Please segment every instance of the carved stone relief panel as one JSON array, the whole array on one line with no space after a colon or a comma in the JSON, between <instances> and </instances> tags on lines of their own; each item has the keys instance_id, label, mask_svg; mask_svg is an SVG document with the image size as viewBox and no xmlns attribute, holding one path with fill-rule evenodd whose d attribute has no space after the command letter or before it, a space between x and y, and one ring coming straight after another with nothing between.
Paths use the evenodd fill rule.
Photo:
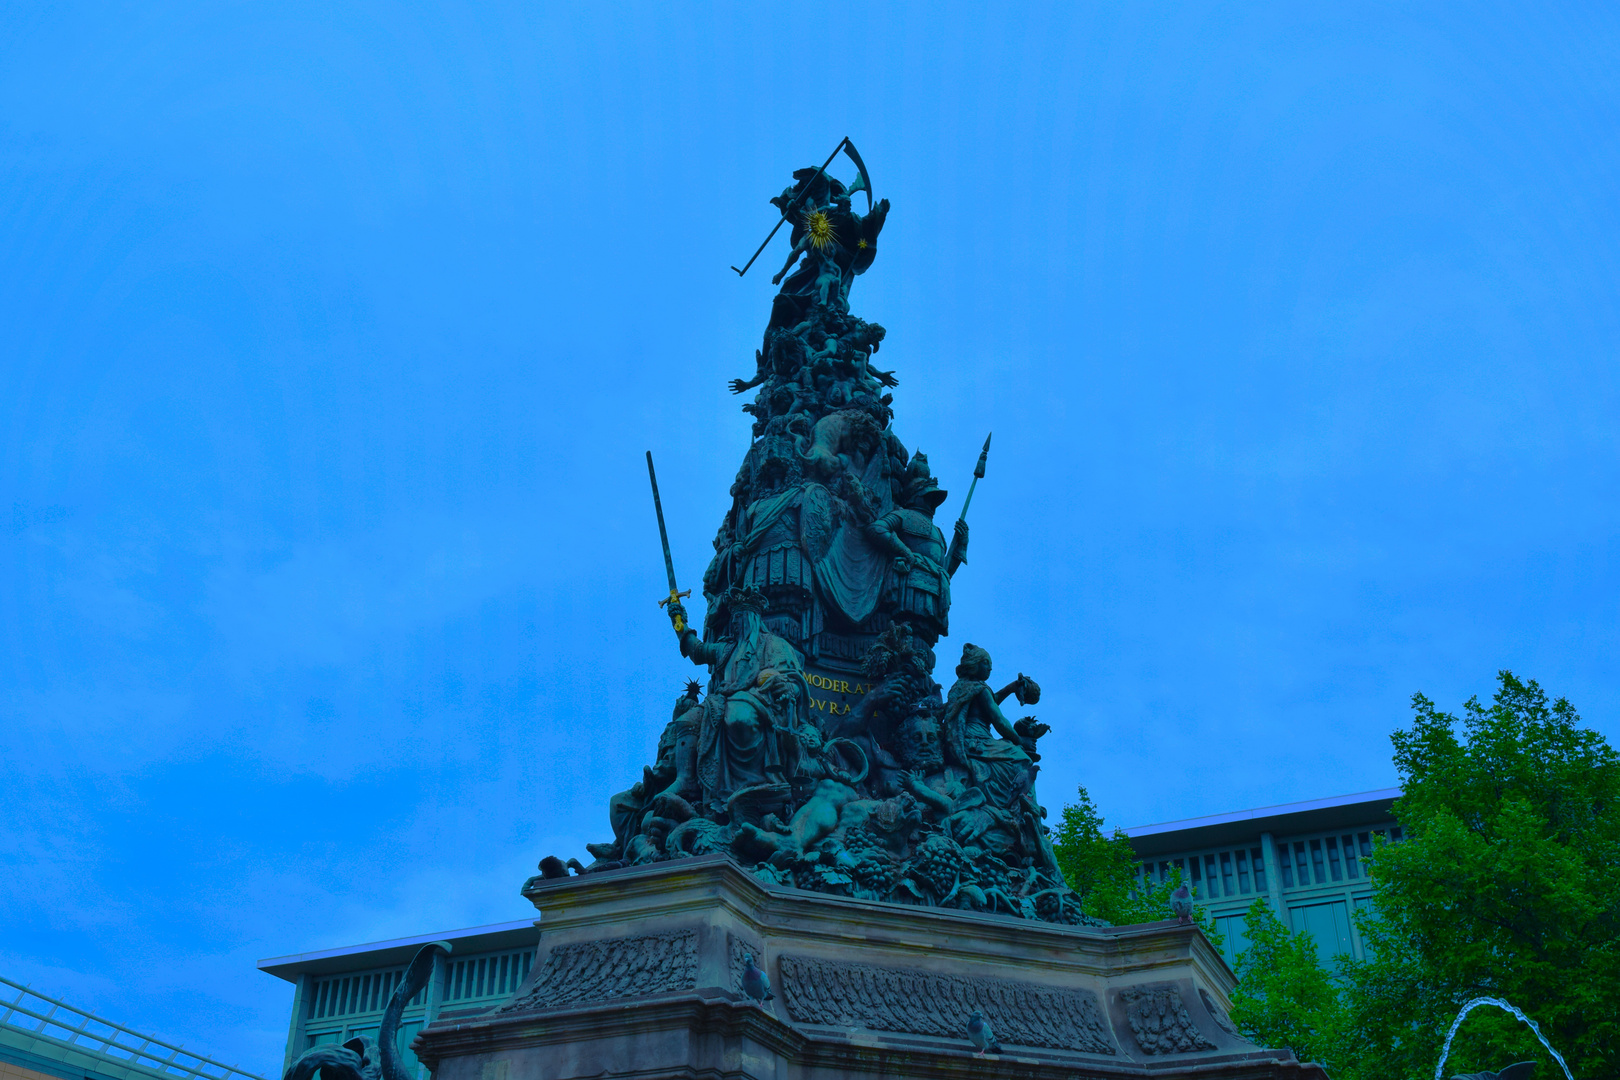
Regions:
<instances>
[{"instance_id":1,"label":"carved stone relief panel","mask_svg":"<svg viewBox=\"0 0 1620 1080\"><path fill-rule=\"evenodd\" d=\"M1030 983L987 977L945 975L924 971L783 955L779 961L783 996L792 1020L803 1023L964 1039L968 1016L975 1008L982 1011L1002 1043L1110 1055L1117 1053L1097 996L1089 990L1052 988Z\"/></svg>"},{"instance_id":2,"label":"carved stone relief panel","mask_svg":"<svg viewBox=\"0 0 1620 1080\"><path fill-rule=\"evenodd\" d=\"M501 1011L546 1009L625 997L634 997L695 988L697 969L697 932L689 929L657 935L624 937L552 947L546 956L541 973L530 990Z\"/></svg>"},{"instance_id":3,"label":"carved stone relief panel","mask_svg":"<svg viewBox=\"0 0 1620 1080\"><path fill-rule=\"evenodd\" d=\"M1184 1006L1179 990L1171 983L1126 988L1118 996L1134 1039L1143 1053L1149 1055L1187 1053L1215 1049L1215 1045L1202 1034Z\"/></svg>"}]
</instances>

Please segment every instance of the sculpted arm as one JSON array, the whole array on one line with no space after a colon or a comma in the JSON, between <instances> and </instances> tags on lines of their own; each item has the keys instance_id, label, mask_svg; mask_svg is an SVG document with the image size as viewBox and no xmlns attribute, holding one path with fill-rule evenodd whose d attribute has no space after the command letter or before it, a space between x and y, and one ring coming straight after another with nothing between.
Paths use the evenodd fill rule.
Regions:
<instances>
[{"instance_id":1,"label":"sculpted arm","mask_svg":"<svg viewBox=\"0 0 1620 1080\"><path fill-rule=\"evenodd\" d=\"M1034 680L1020 672L1017 679L994 693L994 698L998 705L1008 697L1016 694L1017 699L1021 705L1030 705L1038 703L1040 699L1040 687Z\"/></svg>"},{"instance_id":2,"label":"sculpted arm","mask_svg":"<svg viewBox=\"0 0 1620 1080\"><path fill-rule=\"evenodd\" d=\"M677 602L669 604L667 609L673 625L679 624L683 628L677 631L677 635L681 654L689 659L696 665L712 665L722 658L722 650L714 645L705 644L694 629L687 622L687 614L684 606Z\"/></svg>"},{"instance_id":3,"label":"sculpted arm","mask_svg":"<svg viewBox=\"0 0 1620 1080\"><path fill-rule=\"evenodd\" d=\"M965 563L968 544L968 526L965 520L958 519L955 524L952 539L947 554L947 573L952 577L959 567Z\"/></svg>"},{"instance_id":4,"label":"sculpted arm","mask_svg":"<svg viewBox=\"0 0 1620 1080\"><path fill-rule=\"evenodd\" d=\"M921 771L912 771L901 775L901 782L914 797L942 815L950 812L954 804L952 799L928 786Z\"/></svg>"},{"instance_id":5,"label":"sculpted arm","mask_svg":"<svg viewBox=\"0 0 1620 1080\"><path fill-rule=\"evenodd\" d=\"M782 269L772 279L772 284L779 284L784 277L808 246L810 238L808 231L792 249Z\"/></svg>"},{"instance_id":6,"label":"sculpted arm","mask_svg":"<svg viewBox=\"0 0 1620 1080\"><path fill-rule=\"evenodd\" d=\"M900 538L895 529L891 515L883 515L867 526L867 535L877 548L908 562L914 558L914 554Z\"/></svg>"},{"instance_id":7,"label":"sculpted arm","mask_svg":"<svg viewBox=\"0 0 1620 1080\"><path fill-rule=\"evenodd\" d=\"M1004 738L1021 746L1023 742L1000 708L993 693L986 684L975 696L973 707L983 709L983 714Z\"/></svg>"},{"instance_id":8,"label":"sculpted arm","mask_svg":"<svg viewBox=\"0 0 1620 1080\"><path fill-rule=\"evenodd\" d=\"M680 634L680 647L682 655L687 657L696 665L702 666L713 665L722 659L722 649L717 645L703 643L694 630L689 627Z\"/></svg>"},{"instance_id":9,"label":"sculpted arm","mask_svg":"<svg viewBox=\"0 0 1620 1080\"><path fill-rule=\"evenodd\" d=\"M751 380L732 379L729 385L731 392L735 394L740 394L763 383L766 378L765 364L762 350L756 350L756 373Z\"/></svg>"}]
</instances>

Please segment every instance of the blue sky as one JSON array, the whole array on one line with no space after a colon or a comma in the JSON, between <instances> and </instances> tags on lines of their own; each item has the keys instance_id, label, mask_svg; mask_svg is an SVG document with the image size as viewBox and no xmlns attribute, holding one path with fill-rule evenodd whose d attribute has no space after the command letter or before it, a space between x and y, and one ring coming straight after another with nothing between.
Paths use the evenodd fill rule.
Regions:
<instances>
[{"instance_id":1,"label":"blue sky","mask_svg":"<svg viewBox=\"0 0 1620 1080\"><path fill-rule=\"evenodd\" d=\"M1590 724L1617 742L1620 279L1620 18L1613 7L1426 5L697 6L274 4L23 6L0 31L0 972L269 1076L278 1070L291 990L252 967L263 956L525 917L517 888L539 857L607 836L605 802L649 761L671 697L691 674L654 603L665 587L641 452L655 451L682 584L698 582L749 429L725 381L750 373L783 241L743 281L731 274L773 223L767 197L849 134L893 207L878 263L853 291L854 311L889 328L883 364L898 370L896 431L927 454L958 505L986 430L996 442L972 509L972 558L954 584L953 632L1043 683L1043 798L1054 810L1085 783L1111 823L1128 825L1391 786L1389 739L1417 690L1454 709L1506 667L1572 699Z\"/></svg>"}]
</instances>

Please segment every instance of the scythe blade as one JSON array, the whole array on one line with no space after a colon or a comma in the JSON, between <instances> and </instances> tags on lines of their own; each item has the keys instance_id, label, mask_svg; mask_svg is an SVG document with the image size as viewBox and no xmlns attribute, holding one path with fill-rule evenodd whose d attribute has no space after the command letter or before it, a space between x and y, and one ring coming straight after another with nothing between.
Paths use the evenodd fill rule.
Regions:
<instances>
[{"instance_id":1,"label":"scythe blade","mask_svg":"<svg viewBox=\"0 0 1620 1080\"><path fill-rule=\"evenodd\" d=\"M855 189L864 191L868 199L868 210L871 211L873 207L873 190L868 171L853 143L846 137L843 141L843 149L858 169L859 179Z\"/></svg>"}]
</instances>

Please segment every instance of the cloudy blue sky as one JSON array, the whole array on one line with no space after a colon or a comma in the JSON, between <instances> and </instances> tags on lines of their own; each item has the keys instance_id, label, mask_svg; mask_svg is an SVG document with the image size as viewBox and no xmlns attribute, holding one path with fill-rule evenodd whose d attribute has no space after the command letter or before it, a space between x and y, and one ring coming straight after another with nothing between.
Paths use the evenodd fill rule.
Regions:
<instances>
[{"instance_id":1,"label":"cloudy blue sky","mask_svg":"<svg viewBox=\"0 0 1620 1080\"><path fill-rule=\"evenodd\" d=\"M1567 697L1616 742L1620 411L1620 16L1612 5L877 5L307 4L14 5L0 34L0 973L268 1075L278 1070L290 988L253 968L263 956L524 917L518 887L538 857L605 836L605 799L640 774L686 666L654 604L665 585L641 452L656 452L679 574L697 582L749 430L724 382L750 372L774 269L732 275L773 222L767 197L849 134L894 206L878 263L854 290L855 311L888 327L900 437L925 449L958 503L986 430L995 450L973 505L973 560L957 577L953 631L1042 681L1048 806L1087 785L1111 823L1131 825L1393 785L1388 740L1417 690L1454 709L1507 667Z\"/></svg>"}]
</instances>

